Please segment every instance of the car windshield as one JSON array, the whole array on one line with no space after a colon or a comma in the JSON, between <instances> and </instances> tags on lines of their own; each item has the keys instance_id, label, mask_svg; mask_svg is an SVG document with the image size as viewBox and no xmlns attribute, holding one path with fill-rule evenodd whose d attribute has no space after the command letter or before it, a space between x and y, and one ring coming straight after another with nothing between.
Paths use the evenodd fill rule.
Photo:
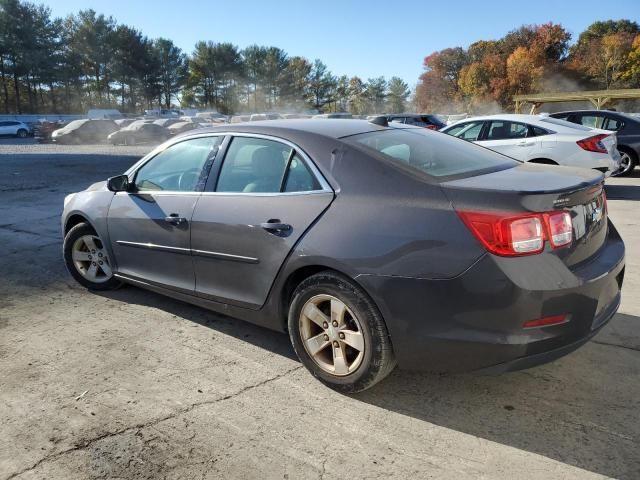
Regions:
<instances>
[{"instance_id":1,"label":"car windshield","mask_svg":"<svg viewBox=\"0 0 640 480\"><path fill-rule=\"evenodd\" d=\"M471 143L446 135L430 132L423 129L391 129L355 135L342 139L350 144L374 152L395 163L415 169L434 177L443 177L466 174L470 175L479 172L493 169L497 170L515 166L520 162Z\"/></svg>"}]
</instances>

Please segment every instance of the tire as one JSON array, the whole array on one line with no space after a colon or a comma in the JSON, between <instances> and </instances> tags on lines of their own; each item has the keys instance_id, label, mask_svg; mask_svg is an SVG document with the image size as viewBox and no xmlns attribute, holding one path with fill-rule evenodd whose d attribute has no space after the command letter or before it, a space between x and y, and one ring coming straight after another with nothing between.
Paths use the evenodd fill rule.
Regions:
<instances>
[{"instance_id":1,"label":"tire","mask_svg":"<svg viewBox=\"0 0 640 480\"><path fill-rule=\"evenodd\" d=\"M320 381L331 388L342 393L355 393L368 389L386 377L395 368L396 363L389 334L380 312L365 292L346 277L326 270L304 280L293 293L288 316L288 331L295 351L303 365ZM331 313L335 305L335 311L344 313ZM310 352L316 350L315 356Z\"/></svg>"},{"instance_id":2,"label":"tire","mask_svg":"<svg viewBox=\"0 0 640 480\"><path fill-rule=\"evenodd\" d=\"M617 171L611 175L616 176L622 177L631 175L638 163L638 159L634 152L627 148L620 147L622 148L618 148L619 154L623 157L621 162L621 168ZM622 165L624 163L626 165Z\"/></svg>"},{"instance_id":3,"label":"tire","mask_svg":"<svg viewBox=\"0 0 640 480\"><path fill-rule=\"evenodd\" d=\"M18 138L26 138L28 135L28 131L24 129L19 129L16 134Z\"/></svg>"},{"instance_id":4,"label":"tire","mask_svg":"<svg viewBox=\"0 0 640 480\"><path fill-rule=\"evenodd\" d=\"M129 136L125 138L124 145L127 146L134 146L136 145L136 141L135 137L131 136Z\"/></svg>"},{"instance_id":5,"label":"tire","mask_svg":"<svg viewBox=\"0 0 640 480\"><path fill-rule=\"evenodd\" d=\"M80 223L69 230L64 239L63 248L63 255L68 271L77 282L89 289L101 291L115 289L121 286L121 282L114 277L110 267L111 263L104 245L95 231L88 223ZM92 239L95 248L91 248L88 243L88 238ZM90 274L95 270L95 275Z\"/></svg>"}]
</instances>

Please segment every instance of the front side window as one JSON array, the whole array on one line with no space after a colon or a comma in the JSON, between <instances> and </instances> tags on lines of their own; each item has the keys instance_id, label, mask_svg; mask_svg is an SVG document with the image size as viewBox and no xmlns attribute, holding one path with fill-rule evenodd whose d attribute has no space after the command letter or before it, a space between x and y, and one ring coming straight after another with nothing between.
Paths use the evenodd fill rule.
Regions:
<instances>
[{"instance_id":1,"label":"front side window","mask_svg":"<svg viewBox=\"0 0 640 480\"><path fill-rule=\"evenodd\" d=\"M468 141L476 141L479 137L482 130L483 124L483 120L478 122L469 122L457 125L446 131L445 133Z\"/></svg>"},{"instance_id":2,"label":"front side window","mask_svg":"<svg viewBox=\"0 0 640 480\"><path fill-rule=\"evenodd\" d=\"M391 162L434 177L442 177L465 174L470 175L477 172L508 168L516 166L519 162L489 150L470 143L461 142L451 136L431 133L427 130L415 129L390 129L350 136L342 139L347 143Z\"/></svg>"},{"instance_id":3,"label":"front side window","mask_svg":"<svg viewBox=\"0 0 640 480\"><path fill-rule=\"evenodd\" d=\"M187 192L200 191L204 185L206 178L208 167L217 152L223 136L214 136L188 140L172 145L154 157L139 169L135 177L135 186L138 191L180 191Z\"/></svg>"}]
</instances>

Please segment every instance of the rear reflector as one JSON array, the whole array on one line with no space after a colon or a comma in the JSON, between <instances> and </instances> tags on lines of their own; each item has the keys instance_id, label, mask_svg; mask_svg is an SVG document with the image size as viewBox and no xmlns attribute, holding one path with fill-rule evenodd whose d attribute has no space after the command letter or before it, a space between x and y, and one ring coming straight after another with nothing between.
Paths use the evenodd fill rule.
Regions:
<instances>
[{"instance_id":1,"label":"rear reflector","mask_svg":"<svg viewBox=\"0 0 640 480\"><path fill-rule=\"evenodd\" d=\"M544 250L545 240L549 240L553 249L569 245L573 238L571 217L569 212L563 211L540 213L497 213L489 212L457 211L459 216L474 235L490 253L502 256L520 256L537 254Z\"/></svg>"},{"instance_id":2,"label":"rear reflector","mask_svg":"<svg viewBox=\"0 0 640 480\"><path fill-rule=\"evenodd\" d=\"M528 321L523 324L523 328L531 328L547 326L556 325L564 323L568 321L567 315L557 315Z\"/></svg>"},{"instance_id":3,"label":"rear reflector","mask_svg":"<svg viewBox=\"0 0 640 480\"><path fill-rule=\"evenodd\" d=\"M602 142L603 139L609 136L608 134L601 134L594 136L583 139L576 142L581 148L587 151L599 153L608 153L608 152L605 146Z\"/></svg>"}]
</instances>

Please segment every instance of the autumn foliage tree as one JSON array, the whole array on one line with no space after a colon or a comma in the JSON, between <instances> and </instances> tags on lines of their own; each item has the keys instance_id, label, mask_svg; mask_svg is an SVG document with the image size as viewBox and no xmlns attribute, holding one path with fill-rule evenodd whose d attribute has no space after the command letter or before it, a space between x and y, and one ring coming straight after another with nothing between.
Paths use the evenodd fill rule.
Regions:
<instances>
[{"instance_id":1,"label":"autumn foliage tree","mask_svg":"<svg viewBox=\"0 0 640 480\"><path fill-rule=\"evenodd\" d=\"M595 22L581 33L575 45L571 46L571 34L559 24L525 25L514 30L497 40L482 40L472 43L466 50L461 48L450 48L428 55L424 60L424 72L420 77L416 90L416 100L420 110L446 112L466 111L478 113L511 107L513 95L529 93L536 91L553 91L582 88L586 89L640 87L640 29L637 23L629 20L614 21Z\"/></svg>"}]
</instances>

